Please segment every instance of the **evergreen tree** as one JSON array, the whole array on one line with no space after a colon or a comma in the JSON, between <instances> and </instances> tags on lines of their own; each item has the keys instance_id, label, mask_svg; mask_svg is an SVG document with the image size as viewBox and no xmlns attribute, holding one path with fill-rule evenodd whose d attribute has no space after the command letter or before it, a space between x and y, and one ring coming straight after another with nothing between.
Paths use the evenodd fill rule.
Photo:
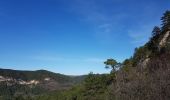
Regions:
<instances>
[{"instance_id":1,"label":"evergreen tree","mask_svg":"<svg viewBox=\"0 0 170 100\"><path fill-rule=\"evenodd\" d=\"M153 29L152 33L152 37L154 37L160 34L161 33L161 29L157 26L156 25Z\"/></svg>"},{"instance_id":2,"label":"evergreen tree","mask_svg":"<svg viewBox=\"0 0 170 100\"><path fill-rule=\"evenodd\" d=\"M118 63L116 60L112 59L106 59L108 60L103 63L107 66L104 67L107 69L111 67L113 72L114 72L119 68L121 67L121 63Z\"/></svg>"},{"instance_id":3,"label":"evergreen tree","mask_svg":"<svg viewBox=\"0 0 170 100\"><path fill-rule=\"evenodd\" d=\"M167 10L164 14L162 18L161 17L162 23L162 30L165 31L170 29L170 11Z\"/></svg>"},{"instance_id":4,"label":"evergreen tree","mask_svg":"<svg viewBox=\"0 0 170 100\"><path fill-rule=\"evenodd\" d=\"M149 40L147 47L148 45L148 49L152 51L152 53L156 53L158 50L159 41L158 40L160 36L161 32L161 29L157 26L156 25L153 29L152 33L152 37L150 38L150 42Z\"/></svg>"}]
</instances>

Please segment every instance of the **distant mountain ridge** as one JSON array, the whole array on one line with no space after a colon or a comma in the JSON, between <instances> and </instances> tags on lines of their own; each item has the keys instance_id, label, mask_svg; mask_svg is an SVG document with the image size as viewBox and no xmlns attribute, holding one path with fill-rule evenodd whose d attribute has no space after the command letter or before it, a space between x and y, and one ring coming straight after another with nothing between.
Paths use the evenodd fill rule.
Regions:
<instances>
[{"instance_id":1,"label":"distant mountain ridge","mask_svg":"<svg viewBox=\"0 0 170 100\"><path fill-rule=\"evenodd\" d=\"M28 71L15 70L9 69L0 69L0 75L3 76L12 77L16 79L29 80L35 79L38 80L42 80L47 77L50 77L54 79L62 82L66 81L70 81L69 80L70 77L66 75L64 75L57 73L52 72L45 70Z\"/></svg>"},{"instance_id":2,"label":"distant mountain ridge","mask_svg":"<svg viewBox=\"0 0 170 100\"><path fill-rule=\"evenodd\" d=\"M30 95L41 94L48 91L53 91L64 90L68 89L77 84L78 84L83 81L86 76L73 76L65 75L48 71L46 70L26 71L17 70L7 69L1 69L0 67L0 97L4 95L6 95L10 94L10 96L14 96L18 94L19 93L23 95L24 95L27 93L32 94ZM31 93L34 92L35 92L36 90L36 93ZM8 95L7 97L9 97Z\"/></svg>"},{"instance_id":3,"label":"distant mountain ridge","mask_svg":"<svg viewBox=\"0 0 170 100\"><path fill-rule=\"evenodd\" d=\"M52 72L45 70L28 71L15 70L9 69L4 69L0 68L0 76L5 77L12 78L18 80L30 81L31 80L46 81L53 80L58 82L59 83L65 83L65 82L69 83L67 82L72 83L76 83L81 81L81 78L82 77L83 80L84 78L83 79L84 76L73 76L61 74Z\"/></svg>"}]
</instances>

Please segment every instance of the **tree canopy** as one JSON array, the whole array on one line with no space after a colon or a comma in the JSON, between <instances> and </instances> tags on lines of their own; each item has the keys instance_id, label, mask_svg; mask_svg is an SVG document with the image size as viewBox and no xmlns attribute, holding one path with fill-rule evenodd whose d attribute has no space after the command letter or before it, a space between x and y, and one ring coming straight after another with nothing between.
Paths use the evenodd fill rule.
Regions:
<instances>
[{"instance_id":1,"label":"tree canopy","mask_svg":"<svg viewBox=\"0 0 170 100\"><path fill-rule=\"evenodd\" d=\"M170 29L170 11L168 9L163 15L162 19L161 17L162 23L162 30L165 31L163 30L167 31L165 30Z\"/></svg>"},{"instance_id":2,"label":"tree canopy","mask_svg":"<svg viewBox=\"0 0 170 100\"><path fill-rule=\"evenodd\" d=\"M110 58L111 59L108 59L104 62L105 66L106 69L111 68L112 68L112 71L116 71L116 69L120 67L121 64L119 63L114 59Z\"/></svg>"}]
</instances>

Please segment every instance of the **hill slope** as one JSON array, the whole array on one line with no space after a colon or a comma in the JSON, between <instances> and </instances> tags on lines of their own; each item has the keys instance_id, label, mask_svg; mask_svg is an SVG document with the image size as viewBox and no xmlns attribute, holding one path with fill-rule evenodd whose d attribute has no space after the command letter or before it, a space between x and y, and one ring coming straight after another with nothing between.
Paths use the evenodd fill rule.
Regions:
<instances>
[{"instance_id":1,"label":"hill slope","mask_svg":"<svg viewBox=\"0 0 170 100\"><path fill-rule=\"evenodd\" d=\"M114 59L110 59L105 62L105 64L110 65L113 69L110 74L106 75L99 75L89 74L88 76L82 84L69 90L60 93L56 92L51 93L40 96L35 100L55 100L53 99L60 100L170 100L170 11L166 11L161 19L162 19L162 24L161 28L157 26L155 27L154 28L152 32L152 36L148 42L143 46L136 48L134 54L130 58L125 60L121 63L117 63ZM119 70L115 70L114 68L116 68L119 67Z\"/></svg>"},{"instance_id":2,"label":"hill slope","mask_svg":"<svg viewBox=\"0 0 170 100\"><path fill-rule=\"evenodd\" d=\"M69 89L71 87L81 82L85 77L86 76L72 76L64 75L47 71L46 70L28 71L23 71L7 69L0 69L0 97L10 97L11 95L11 99L13 96L22 95L28 95L28 94L32 96L35 95L44 93L50 91L56 91Z\"/></svg>"},{"instance_id":3,"label":"hill slope","mask_svg":"<svg viewBox=\"0 0 170 100\"><path fill-rule=\"evenodd\" d=\"M110 59L104 62L107 66L105 67L111 66L112 70L110 74L95 74L91 73L86 77L82 83L65 90L59 91L54 91L46 93L39 95L36 93L37 89L32 90L34 95L34 96L30 95L31 92L26 92L30 90L26 87L26 91L25 95L21 95L17 96L15 93L16 100L31 100L29 99L36 100L170 100L170 11L166 11L162 18L162 27L155 26L152 32L152 36L148 42L145 45L135 49L133 56L125 60L121 63L117 63L117 61L113 59ZM67 83L69 85L75 83L74 78L76 77L62 76L56 74L42 70L34 72L23 72L8 71L14 74L10 74L6 70L0 72L5 76L10 77L14 76L16 80L17 78L28 81L33 80L38 80L38 84L43 83L37 86L42 87L45 80L48 85L50 79L56 81L46 87L50 87L57 86L58 83ZM1 85L4 94L5 89L10 90L7 94L14 93L10 91L14 91L18 85L14 86L8 83L7 79L7 85ZM34 85L30 84L31 88L38 85ZM12 87L8 88L9 84ZM19 89L17 93L19 94L20 90ZM4 91L3 90L4 86L5 87ZM8 73L8 74L4 74L4 73ZM22 77L18 77L21 75ZM0 77L3 78L5 77Z\"/></svg>"}]
</instances>

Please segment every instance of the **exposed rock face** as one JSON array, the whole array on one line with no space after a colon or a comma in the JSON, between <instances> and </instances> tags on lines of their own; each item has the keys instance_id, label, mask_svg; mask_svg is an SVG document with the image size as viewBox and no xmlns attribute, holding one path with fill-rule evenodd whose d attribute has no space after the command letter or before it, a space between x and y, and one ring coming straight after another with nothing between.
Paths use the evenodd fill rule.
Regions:
<instances>
[{"instance_id":1,"label":"exposed rock face","mask_svg":"<svg viewBox=\"0 0 170 100\"><path fill-rule=\"evenodd\" d=\"M40 86L45 89L50 91L57 90L67 89L71 87L70 86L74 85L70 83L64 83L62 84L53 79L52 79L49 77L44 78L44 80L38 81L40 80L35 80L35 79L27 81L20 79L15 79L11 77L8 77L0 76L0 83L5 82L6 85L7 83L7 86L12 86L17 84L20 85L34 86L32 85L36 86Z\"/></svg>"},{"instance_id":2,"label":"exposed rock face","mask_svg":"<svg viewBox=\"0 0 170 100\"><path fill-rule=\"evenodd\" d=\"M48 77L43 80L45 81L49 81L51 79Z\"/></svg>"},{"instance_id":3,"label":"exposed rock face","mask_svg":"<svg viewBox=\"0 0 170 100\"><path fill-rule=\"evenodd\" d=\"M22 85L38 85L36 84L41 83L37 80L34 80L26 81L19 79L15 79L7 77L0 76L0 82L8 82L6 83L11 82Z\"/></svg>"},{"instance_id":4,"label":"exposed rock face","mask_svg":"<svg viewBox=\"0 0 170 100\"><path fill-rule=\"evenodd\" d=\"M169 36L170 36L170 31L167 31L164 36L162 40L160 41L159 46L161 47L165 45Z\"/></svg>"},{"instance_id":5,"label":"exposed rock face","mask_svg":"<svg viewBox=\"0 0 170 100\"><path fill-rule=\"evenodd\" d=\"M150 60L150 58L146 58L142 63L142 66L145 68Z\"/></svg>"},{"instance_id":6,"label":"exposed rock face","mask_svg":"<svg viewBox=\"0 0 170 100\"><path fill-rule=\"evenodd\" d=\"M20 80L18 83L22 85L37 85L39 82L40 84L40 82L36 80L26 81Z\"/></svg>"}]
</instances>

